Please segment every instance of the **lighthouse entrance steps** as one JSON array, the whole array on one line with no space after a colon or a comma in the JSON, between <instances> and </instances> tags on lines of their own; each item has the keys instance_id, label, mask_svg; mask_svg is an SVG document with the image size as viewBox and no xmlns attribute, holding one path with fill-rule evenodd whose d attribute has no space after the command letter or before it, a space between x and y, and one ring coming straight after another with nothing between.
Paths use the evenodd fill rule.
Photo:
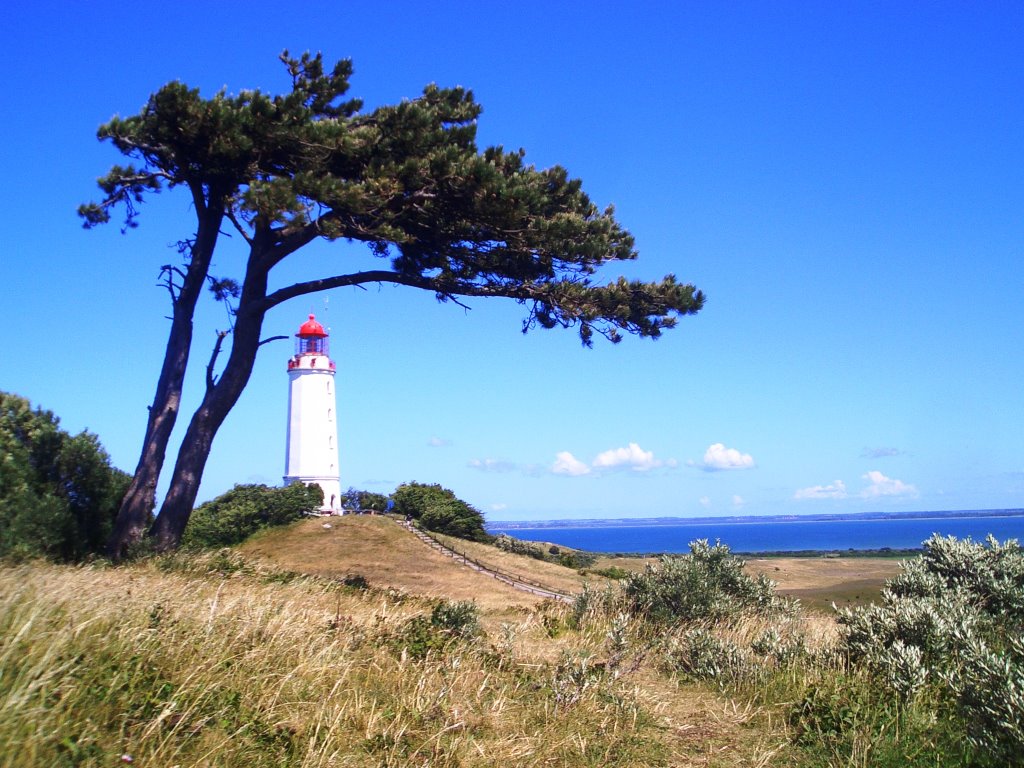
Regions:
<instances>
[{"instance_id":1,"label":"lighthouse entrance steps","mask_svg":"<svg viewBox=\"0 0 1024 768\"><path fill-rule=\"evenodd\" d=\"M440 553L452 558L456 562L480 573L491 577L521 591L545 598L567 603L571 603L576 599L573 595L560 591L518 575L498 570L483 564L464 553L459 552L447 546L407 521L398 520L397 523L405 528L418 538L425 544Z\"/></svg>"}]
</instances>

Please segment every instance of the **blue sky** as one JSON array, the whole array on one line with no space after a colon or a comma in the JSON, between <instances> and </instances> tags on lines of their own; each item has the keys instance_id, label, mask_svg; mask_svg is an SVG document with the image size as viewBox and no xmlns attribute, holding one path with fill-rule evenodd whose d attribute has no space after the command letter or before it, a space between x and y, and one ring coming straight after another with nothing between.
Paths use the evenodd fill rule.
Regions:
<instances>
[{"instance_id":1,"label":"blue sky","mask_svg":"<svg viewBox=\"0 0 1024 768\"><path fill-rule=\"evenodd\" d=\"M293 301L268 316L267 334L292 334L311 310L329 326L338 379L342 484L386 492L402 481L441 482L497 520L1024 507L1024 141L1024 7L1018 3L538 3L182 3L147 8L44 2L5 13L0 196L8 216L0 267L0 385L58 413L67 429L96 431L119 467L134 468L166 338L168 305L156 276L193 225L187 199L173 192L150 199L134 232L81 230L74 208L95 196L94 179L121 157L95 139L95 128L114 114L134 114L158 86L177 78L204 91L287 88L277 56L284 48L355 60L351 93L372 106L416 96L427 82L470 87L484 107L478 143L525 148L530 163L566 166L599 205L613 203L642 255L620 271L650 280L671 272L707 292L707 307L656 342L633 339L582 349L573 331L520 333L521 307L477 300L469 312L407 289L344 290ZM283 470L289 343L265 345L248 389L217 438L200 495L208 499L237 482L279 483ZM350 270L370 258L358 247L323 244L293 257L276 277L277 284ZM183 412L195 405L215 330L227 326L223 308L210 304L200 311ZM238 273L244 252L229 243L216 257L219 273Z\"/></svg>"}]
</instances>

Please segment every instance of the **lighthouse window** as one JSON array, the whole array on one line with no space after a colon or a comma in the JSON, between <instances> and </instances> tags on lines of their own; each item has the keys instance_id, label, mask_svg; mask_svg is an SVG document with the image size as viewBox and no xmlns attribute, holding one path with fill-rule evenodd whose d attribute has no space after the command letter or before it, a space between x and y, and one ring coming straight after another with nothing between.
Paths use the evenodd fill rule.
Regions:
<instances>
[{"instance_id":1,"label":"lighthouse window","mask_svg":"<svg viewBox=\"0 0 1024 768\"><path fill-rule=\"evenodd\" d=\"M329 448L333 448L333 438L332 436L328 436L328 442Z\"/></svg>"},{"instance_id":2,"label":"lighthouse window","mask_svg":"<svg viewBox=\"0 0 1024 768\"><path fill-rule=\"evenodd\" d=\"M333 416L332 411L331 409L328 409L327 413L327 417L328 421L331 421Z\"/></svg>"},{"instance_id":3,"label":"lighthouse window","mask_svg":"<svg viewBox=\"0 0 1024 768\"><path fill-rule=\"evenodd\" d=\"M326 383L327 390L327 394L331 394L331 387L332 387L330 379L328 379Z\"/></svg>"}]
</instances>

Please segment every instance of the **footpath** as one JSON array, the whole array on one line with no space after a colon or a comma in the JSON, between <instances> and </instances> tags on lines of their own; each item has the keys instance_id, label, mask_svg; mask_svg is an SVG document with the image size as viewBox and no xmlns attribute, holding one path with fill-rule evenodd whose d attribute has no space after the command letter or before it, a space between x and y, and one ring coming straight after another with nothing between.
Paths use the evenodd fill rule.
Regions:
<instances>
[{"instance_id":1,"label":"footpath","mask_svg":"<svg viewBox=\"0 0 1024 768\"><path fill-rule=\"evenodd\" d=\"M491 577L516 589L545 598L568 603L574 602L575 596L554 589L518 575L498 570L485 565L463 553L451 549L407 521L397 520L398 524L404 527L428 546L446 556L451 557L454 561L480 573Z\"/></svg>"}]
</instances>

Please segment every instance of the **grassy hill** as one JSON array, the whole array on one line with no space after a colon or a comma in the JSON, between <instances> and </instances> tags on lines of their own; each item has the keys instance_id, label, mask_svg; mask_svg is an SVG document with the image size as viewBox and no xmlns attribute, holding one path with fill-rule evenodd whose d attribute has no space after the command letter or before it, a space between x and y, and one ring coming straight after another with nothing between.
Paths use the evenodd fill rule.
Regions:
<instances>
[{"instance_id":1,"label":"grassy hill","mask_svg":"<svg viewBox=\"0 0 1024 768\"><path fill-rule=\"evenodd\" d=\"M389 587L424 596L477 601L484 610L513 606L534 607L543 600L468 569L428 548L388 518L375 516L347 516L328 519L309 519L288 527L271 529L249 540L240 548L243 553L277 568L336 578L357 574L365 577L374 586ZM750 574L763 573L779 584L779 593L799 598L807 606L825 610L834 602L839 606L859 604L876 598L884 582L899 573L899 561L891 558L752 558L747 562ZM568 593L578 593L586 582L601 588L610 581L595 573L610 568L636 572L656 560L648 558L601 557L582 573L572 568L503 551L493 546L437 535L439 541L495 570L514 574Z\"/></svg>"},{"instance_id":2,"label":"grassy hill","mask_svg":"<svg viewBox=\"0 0 1024 768\"><path fill-rule=\"evenodd\" d=\"M431 549L388 517L379 516L346 516L327 519L321 518L305 520L287 527L268 530L250 539L239 549L244 555L276 568L332 578L342 578L353 575L364 576L371 586L390 588L425 597L475 601L484 612L531 608L541 603L542 599L453 562L451 558ZM489 565L568 591L579 591L585 580L575 572L557 565L501 552L489 546L454 539L460 552L468 550ZM454 542L448 537L437 537L447 542Z\"/></svg>"},{"instance_id":3,"label":"grassy hill","mask_svg":"<svg viewBox=\"0 0 1024 768\"><path fill-rule=\"evenodd\" d=\"M481 562L571 592L591 583L591 603L557 604L516 590L432 550L391 520L377 516L309 520L265 532L232 551L149 559L127 566L0 565L0 767L40 766L340 766L789 766L802 761L788 717L807 674L766 669L738 687L723 677L708 682L678 661L702 629L659 630L624 616L598 610L605 581L560 566L478 545L458 544ZM832 618L803 613L704 625L722 641L749 645L757 637L799 638L811 652L836 637ZM768 560L753 565L815 590L813 566ZM595 565L642 568L641 561L606 561ZM363 576L369 589L345 586L343 578ZM827 572L842 574L833 559Z\"/></svg>"}]
</instances>

